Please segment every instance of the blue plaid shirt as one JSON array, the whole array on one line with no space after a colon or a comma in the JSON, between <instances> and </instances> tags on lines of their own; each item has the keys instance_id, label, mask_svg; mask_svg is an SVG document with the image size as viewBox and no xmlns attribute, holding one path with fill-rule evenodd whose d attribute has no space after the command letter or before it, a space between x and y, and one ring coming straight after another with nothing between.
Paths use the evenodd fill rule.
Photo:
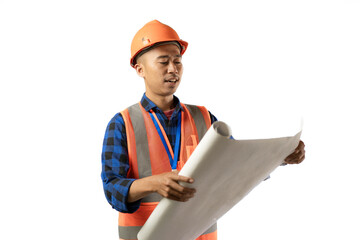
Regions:
<instances>
[{"instance_id":1,"label":"blue plaid shirt","mask_svg":"<svg viewBox=\"0 0 360 240\"><path fill-rule=\"evenodd\" d=\"M104 139L102 153L102 170L101 177L103 182L103 186L106 198L112 207L118 211L126 213L133 213L139 208L141 200L131 203L127 203L127 198L130 186L135 179L131 179L127 178L127 173L129 169L129 165L127 145L127 139L124 121L120 113L117 113L110 121L107 127ZM183 110L178 98L174 96L174 100L176 105L175 109L170 120L166 117L162 110L160 109L144 94L141 100L141 104L148 112L152 109L157 116L166 133L173 150L175 147L177 120L178 112ZM218 120L210 112L211 121L212 123Z\"/></svg>"}]
</instances>

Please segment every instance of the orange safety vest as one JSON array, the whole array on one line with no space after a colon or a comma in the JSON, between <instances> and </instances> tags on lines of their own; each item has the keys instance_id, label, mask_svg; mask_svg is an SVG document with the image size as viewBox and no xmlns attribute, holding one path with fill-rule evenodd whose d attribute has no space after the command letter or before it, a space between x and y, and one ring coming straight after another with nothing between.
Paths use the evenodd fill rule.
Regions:
<instances>
[{"instance_id":1,"label":"orange safety vest","mask_svg":"<svg viewBox=\"0 0 360 240\"><path fill-rule=\"evenodd\" d=\"M121 112L123 118L125 123L127 139L129 163L129 169L127 177L137 179L172 171L168 156L164 146L153 122L147 111L138 103ZM211 125L211 121L209 113L205 107L181 104L184 110L182 114L181 125L181 144L180 153L177 170L181 170L185 163L192 153L207 130ZM119 234L120 240L136 240L139 231L162 198L162 196L156 193L152 193L141 200L139 209L133 213L123 213L119 212ZM217 240L217 228L216 223L200 236L196 240Z\"/></svg>"}]
</instances>

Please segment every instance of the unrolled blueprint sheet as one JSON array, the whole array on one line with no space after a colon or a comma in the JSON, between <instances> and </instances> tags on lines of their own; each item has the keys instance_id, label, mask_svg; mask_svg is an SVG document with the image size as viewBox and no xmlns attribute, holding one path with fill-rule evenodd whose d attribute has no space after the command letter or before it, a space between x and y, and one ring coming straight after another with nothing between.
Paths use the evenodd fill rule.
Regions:
<instances>
[{"instance_id":1,"label":"unrolled blueprint sheet","mask_svg":"<svg viewBox=\"0 0 360 240\"><path fill-rule=\"evenodd\" d=\"M141 230L138 235L138 240L190 240L195 239L213 225L214 223L268 176L273 170L279 166L288 155L292 153L299 143L301 132L292 137L288 137L256 140L238 140L230 139L231 131L229 127L223 122L215 122L205 135L179 174L185 176L191 177L195 179L194 184L183 184L197 189L195 197L184 203L166 199L162 199Z\"/></svg>"}]
</instances>

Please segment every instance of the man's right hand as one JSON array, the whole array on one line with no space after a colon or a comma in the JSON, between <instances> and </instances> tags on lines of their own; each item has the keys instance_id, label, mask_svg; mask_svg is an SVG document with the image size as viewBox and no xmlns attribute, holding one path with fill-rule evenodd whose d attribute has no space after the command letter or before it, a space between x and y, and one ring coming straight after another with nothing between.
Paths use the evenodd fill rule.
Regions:
<instances>
[{"instance_id":1,"label":"man's right hand","mask_svg":"<svg viewBox=\"0 0 360 240\"><path fill-rule=\"evenodd\" d=\"M134 202L154 192L156 192L162 196L166 198L178 201L185 202L194 196L196 189L192 188L185 187L179 184L179 182L192 183L194 182L194 179L187 177L178 175L178 171L173 171L151 176L145 178L139 179L134 181L130 187L127 202Z\"/></svg>"},{"instance_id":2,"label":"man's right hand","mask_svg":"<svg viewBox=\"0 0 360 240\"><path fill-rule=\"evenodd\" d=\"M178 171L172 171L174 172L169 172L157 175L152 176L152 180L154 188L154 190L162 196L173 200L184 202L188 201L189 199L193 197L196 191L194 188L191 188L185 187L179 184L179 182L193 183L195 181L191 178L187 177L178 175Z\"/></svg>"}]
</instances>

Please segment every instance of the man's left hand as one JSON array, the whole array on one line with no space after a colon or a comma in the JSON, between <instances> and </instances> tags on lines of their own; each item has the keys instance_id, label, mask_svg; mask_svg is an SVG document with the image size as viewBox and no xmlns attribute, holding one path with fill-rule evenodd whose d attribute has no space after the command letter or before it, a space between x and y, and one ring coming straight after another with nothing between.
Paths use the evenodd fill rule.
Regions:
<instances>
[{"instance_id":1,"label":"man's left hand","mask_svg":"<svg viewBox=\"0 0 360 240\"><path fill-rule=\"evenodd\" d=\"M298 164L302 162L305 158L305 146L304 142L300 140L300 141L297 147L292 154L285 158L284 163L291 164Z\"/></svg>"}]
</instances>

